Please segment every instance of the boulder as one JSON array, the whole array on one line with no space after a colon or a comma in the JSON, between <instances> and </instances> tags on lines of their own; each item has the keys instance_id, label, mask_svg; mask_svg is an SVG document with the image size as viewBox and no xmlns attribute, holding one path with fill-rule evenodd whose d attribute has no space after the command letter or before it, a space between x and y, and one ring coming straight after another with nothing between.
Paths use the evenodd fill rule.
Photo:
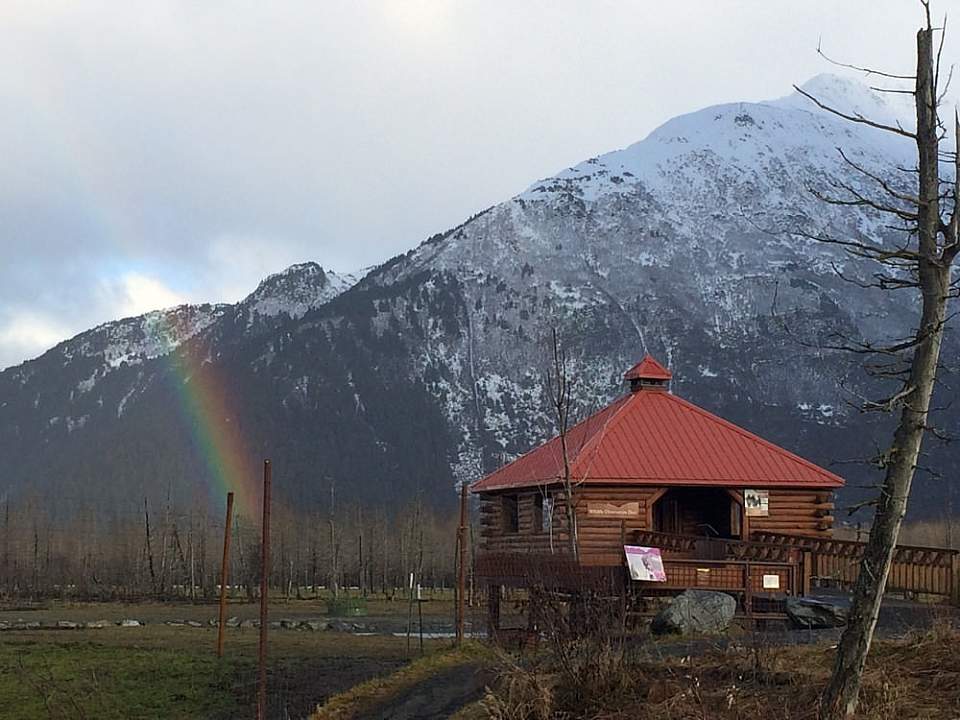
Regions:
<instances>
[{"instance_id":1,"label":"boulder","mask_svg":"<svg viewBox=\"0 0 960 720\"><path fill-rule=\"evenodd\" d=\"M59 629L78 629L80 626L80 624L75 622L61 620L56 623L56 627Z\"/></svg>"},{"instance_id":2,"label":"boulder","mask_svg":"<svg viewBox=\"0 0 960 720\"><path fill-rule=\"evenodd\" d=\"M338 632L343 632L350 633L355 630L353 624L345 622L340 620L336 620L331 622L327 625L328 629Z\"/></svg>"},{"instance_id":3,"label":"boulder","mask_svg":"<svg viewBox=\"0 0 960 720\"><path fill-rule=\"evenodd\" d=\"M99 620L97 621L90 621L85 624L85 628L90 629L102 629L112 625L113 623L107 620Z\"/></svg>"},{"instance_id":4,"label":"boulder","mask_svg":"<svg viewBox=\"0 0 960 720\"><path fill-rule=\"evenodd\" d=\"M279 621L283 629L296 629L299 625L299 621L292 619L287 618L283 618Z\"/></svg>"},{"instance_id":5,"label":"boulder","mask_svg":"<svg viewBox=\"0 0 960 720\"><path fill-rule=\"evenodd\" d=\"M192 620L188 620L186 623L187 626L194 628L200 628L203 626L200 622Z\"/></svg>"},{"instance_id":6,"label":"boulder","mask_svg":"<svg viewBox=\"0 0 960 720\"><path fill-rule=\"evenodd\" d=\"M303 629L316 632L326 630L327 626L325 622L317 620L309 620L301 622L300 627Z\"/></svg>"},{"instance_id":7,"label":"boulder","mask_svg":"<svg viewBox=\"0 0 960 720\"><path fill-rule=\"evenodd\" d=\"M251 619L244 619L240 624L240 628L245 629L250 629L254 628L259 627L259 621Z\"/></svg>"},{"instance_id":8,"label":"boulder","mask_svg":"<svg viewBox=\"0 0 960 720\"><path fill-rule=\"evenodd\" d=\"M123 619L118 623L120 627L139 627L143 625L139 620L133 619Z\"/></svg>"},{"instance_id":9,"label":"boulder","mask_svg":"<svg viewBox=\"0 0 960 720\"><path fill-rule=\"evenodd\" d=\"M691 589L684 592L672 599L669 605L661 610L654 618L651 624L651 631L656 634L714 634L724 632L729 626L735 614L737 605L736 600L726 593Z\"/></svg>"},{"instance_id":10,"label":"boulder","mask_svg":"<svg viewBox=\"0 0 960 720\"><path fill-rule=\"evenodd\" d=\"M793 624L800 628L807 629L819 629L841 627L845 625L847 620L847 612L846 608L826 601L800 597L786 597L786 612Z\"/></svg>"},{"instance_id":11,"label":"boulder","mask_svg":"<svg viewBox=\"0 0 960 720\"><path fill-rule=\"evenodd\" d=\"M241 622L239 618L234 616L229 618L225 621L225 626L229 628L234 628L239 627Z\"/></svg>"}]
</instances>

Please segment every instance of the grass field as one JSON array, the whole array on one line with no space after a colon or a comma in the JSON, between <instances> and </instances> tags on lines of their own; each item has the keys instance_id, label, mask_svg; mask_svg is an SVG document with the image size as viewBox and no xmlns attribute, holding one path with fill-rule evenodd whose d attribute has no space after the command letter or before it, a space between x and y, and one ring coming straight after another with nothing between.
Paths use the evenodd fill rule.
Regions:
<instances>
[{"instance_id":1,"label":"grass field","mask_svg":"<svg viewBox=\"0 0 960 720\"><path fill-rule=\"evenodd\" d=\"M53 623L64 620L76 623L133 618L146 622L146 626L128 628L111 625L102 629L5 631L0 634L0 717L21 720L60 718L134 719L161 718L211 718L215 720L254 716L258 633L256 629L227 628L225 658L219 661L214 654L216 630L206 622L217 615L215 605L147 603L137 604L52 604L0 609L0 621ZM270 634L269 694L270 718L305 717L329 696L397 670L419 654L416 640L409 649L405 638L388 635L359 636L332 631L273 630ZM355 621L405 626L406 603L372 602L370 616ZM293 601L271 607L271 619L324 617L323 603ZM255 604L231 604L228 615L243 619L257 617ZM445 619L450 603L424 603L424 616ZM447 641L424 641L425 655L450 647ZM167 626L167 620L195 620L204 624L202 628Z\"/></svg>"}]
</instances>

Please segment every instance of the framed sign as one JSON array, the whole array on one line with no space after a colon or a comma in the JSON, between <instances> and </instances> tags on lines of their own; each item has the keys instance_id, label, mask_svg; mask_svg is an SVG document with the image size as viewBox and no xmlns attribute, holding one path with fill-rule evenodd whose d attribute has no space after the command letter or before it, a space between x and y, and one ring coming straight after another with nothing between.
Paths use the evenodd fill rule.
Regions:
<instances>
[{"instance_id":1,"label":"framed sign","mask_svg":"<svg viewBox=\"0 0 960 720\"><path fill-rule=\"evenodd\" d=\"M667 580L660 549L648 547L626 545L624 548L631 579L640 581L663 582Z\"/></svg>"},{"instance_id":2,"label":"framed sign","mask_svg":"<svg viewBox=\"0 0 960 720\"><path fill-rule=\"evenodd\" d=\"M747 517L765 517L769 515L769 490L744 489L744 506Z\"/></svg>"},{"instance_id":3,"label":"framed sign","mask_svg":"<svg viewBox=\"0 0 960 720\"><path fill-rule=\"evenodd\" d=\"M587 515L592 516L615 517L636 517L640 515L640 506L638 501L631 502L587 502Z\"/></svg>"},{"instance_id":4,"label":"framed sign","mask_svg":"<svg viewBox=\"0 0 960 720\"><path fill-rule=\"evenodd\" d=\"M762 584L764 589L780 589L780 579L779 575L775 574L764 574L762 577Z\"/></svg>"}]
</instances>

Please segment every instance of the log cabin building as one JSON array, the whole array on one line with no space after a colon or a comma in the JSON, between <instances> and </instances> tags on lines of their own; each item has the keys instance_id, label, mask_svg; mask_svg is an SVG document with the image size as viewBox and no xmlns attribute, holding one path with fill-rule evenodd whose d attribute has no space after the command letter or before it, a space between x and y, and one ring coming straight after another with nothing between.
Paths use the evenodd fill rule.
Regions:
<instances>
[{"instance_id":1,"label":"log cabin building","mask_svg":"<svg viewBox=\"0 0 960 720\"><path fill-rule=\"evenodd\" d=\"M832 526L833 492L844 484L842 478L669 392L671 372L648 355L625 374L629 392L568 430L565 436L576 538L575 547L569 542L563 450L558 436L472 484L470 490L479 497L481 530L475 573L490 585L522 586L551 576L553 584L564 585L563 576L597 570L609 577L625 577L625 543L661 548L669 581L660 587L676 590L698 585L749 592L771 587L790 595L804 591L797 558L773 548L778 537L830 538ZM763 561L776 561L783 567L763 566Z\"/></svg>"}]
</instances>

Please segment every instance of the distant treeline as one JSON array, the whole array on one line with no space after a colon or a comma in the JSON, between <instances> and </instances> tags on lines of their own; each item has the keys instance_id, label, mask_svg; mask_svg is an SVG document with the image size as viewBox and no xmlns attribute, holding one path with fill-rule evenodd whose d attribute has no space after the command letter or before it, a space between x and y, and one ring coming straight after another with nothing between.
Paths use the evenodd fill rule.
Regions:
<instances>
[{"instance_id":1,"label":"distant treeline","mask_svg":"<svg viewBox=\"0 0 960 720\"><path fill-rule=\"evenodd\" d=\"M144 499L137 510L107 511L96 506L73 508L69 520L54 520L49 501L4 502L0 507L0 594L9 598L103 600L169 599L213 600L218 594L225 518L203 508L157 503ZM271 540L270 584L274 593L295 598L338 593L345 587L389 593L408 586L411 573L425 587L450 587L455 578L457 513L442 512L416 501L399 508L344 505L335 510L273 508ZM232 594L254 598L259 591L261 543L259 522L237 517L233 523L228 582Z\"/></svg>"}]
</instances>

